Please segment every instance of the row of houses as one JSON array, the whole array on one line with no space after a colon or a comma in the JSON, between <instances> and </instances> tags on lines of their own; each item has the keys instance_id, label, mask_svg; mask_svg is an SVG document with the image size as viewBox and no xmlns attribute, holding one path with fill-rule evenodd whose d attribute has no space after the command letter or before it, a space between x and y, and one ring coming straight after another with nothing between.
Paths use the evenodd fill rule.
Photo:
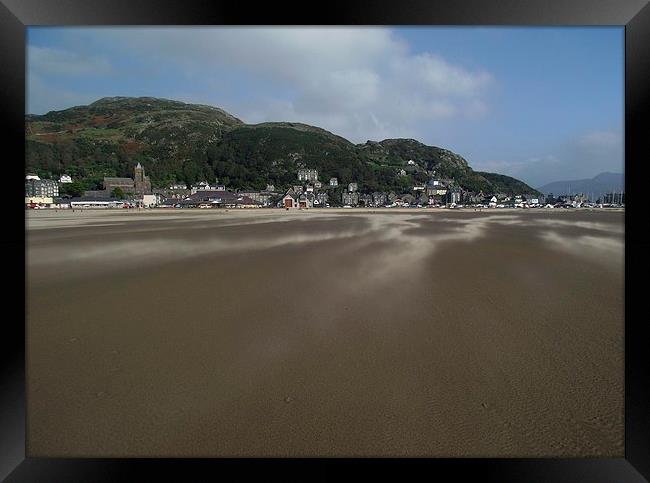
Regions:
<instances>
[{"instance_id":1,"label":"row of houses","mask_svg":"<svg viewBox=\"0 0 650 483\"><path fill-rule=\"evenodd\" d=\"M298 184L290 187L283 197L270 183L265 190L230 192L217 181L213 186L205 181L195 184L188 190L186 184L176 184L162 190L151 190L149 177L145 175L144 169L139 162L134 169L134 178L104 177L103 190L85 192L84 197L73 200L71 204L81 204L85 202L90 206L112 206L118 202L112 195L118 187L137 206L186 207L199 206L256 207L275 206L287 208L308 208L329 206L330 201L347 206L361 206L368 207L454 204L484 202L488 205L496 204L502 197L488 201L482 194L468 193L453 185L453 181L441 179L432 179L428 183L414 186L411 192L400 194L379 192L361 193L357 182L349 183L346 191L342 192L340 199L331 200L327 188L338 187L337 178L331 178L328 186L324 188L317 178L318 174L316 170L300 170L298 178L309 181L306 185ZM28 175L26 182L26 204L58 204L53 201L59 194L57 181L51 180L40 180L34 175Z\"/></svg>"},{"instance_id":2,"label":"row of houses","mask_svg":"<svg viewBox=\"0 0 650 483\"><path fill-rule=\"evenodd\" d=\"M305 208L329 206L329 202L341 203L346 206L372 206L377 207L395 203L400 204L430 204L446 202L460 202L460 190L456 188L450 188L454 181L441 179L432 179L427 183L414 186L410 195L406 193L399 196L393 193L378 192L368 193L361 193L357 182L348 183L347 190L341 193L340 199L330 200L330 195L327 191L328 188L335 188L339 186L338 178L330 178L328 185L324 186L318 180L318 170L302 168L297 171L298 181L306 181L305 185L294 185L287 190L276 206L287 208ZM415 165L412 160L409 165Z\"/></svg>"},{"instance_id":3,"label":"row of houses","mask_svg":"<svg viewBox=\"0 0 650 483\"><path fill-rule=\"evenodd\" d=\"M321 192L315 193L301 190L297 185L288 190L282 199L278 204L278 207L283 207L287 209L292 208L298 208L303 209L315 207L323 207L327 206L329 195L325 192Z\"/></svg>"},{"instance_id":4,"label":"row of houses","mask_svg":"<svg viewBox=\"0 0 650 483\"><path fill-rule=\"evenodd\" d=\"M183 198L164 198L158 194L135 195L126 199L86 196L75 198L59 198L52 196L26 197L26 204L30 207L73 208L77 207L96 208L137 207L188 208L258 208L271 206L306 209L329 206L330 198L327 192L306 191L305 187L297 185L290 188L276 205L275 201L280 195L276 192L254 192L250 191L234 192L226 190L202 190ZM467 192L455 187L450 187L444 196L429 196L423 192L413 194L407 193L402 194L377 192L369 193L360 193L356 191L346 191L341 194L341 203L346 206L380 207L387 206L438 206L443 205L459 206L463 205L493 208L522 207L573 207L596 206L581 195L542 198L532 194L511 196L501 194L495 195L486 195ZM624 204L624 193L605 197L605 206Z\"/></svg>"},{"instance_id":5,"label":"row of houses","mask_svg":"<svg viewBox=\"0 0 650 483\"><path fill-rule=\"evenodd\" d=\"M422 205L460 202L460 191L456 189L446 190L446 198L420 193L419 196L406 193L400 195L393 193L378 192L364 193L349 189L341 193L340 203L345 206L379 207L393 205ZM312 192L302 189L298 186L294 186L287 191L277 206L285 208L298 208L302 209L329 206L330 199L328 192Z\"/></svg>"},{"instance_id":6,"label":"row of houses","mask_svg":"<svg viewBox=\"0 0 650 483\"><path fill-rule=\"evenodd\" d=\"M381 207L386 206L465 205L477 205L491 207L519 206L525 203L530 206L535 206L543 204L544 200L534 194L510 196L504 194L486 195L481 192L477 193L469 192L449 183L438 181L421 186L417 186L409 193L398 194L393 192L388 193L376 191L371 193L360 193L356 183L352 183L348 186L348 190L341 193L341 198L337 200L330 200L328 192L320 192L312 190L309 185L305 187L297 185L290 188L276 206L285 208L301 208L324 207L335 201L339 202L345 206Z\"/></svg>"},{"instance_id":7,"label":"row of houses","mask_svg":"<svg viewBox=\"0 0 650 483\"><path fill-rule=\"evenodd\" d=\"M242 193L237 193L226 190L200 190L183 199L177 199L171 198L163 200L158 206L162 208L258 208L265 206L264 202L256 200Z\"/></svg>"},{"instance_id":8,"label":"row of houses","mask_svg":"<svg viewBox=\"0 0 650 483\"><path fill-rule=\"evenodd\" d=\"M134 168L134 178L104 177L103 189L85 192L83 197L71 203L87 202L99 206L111 206L117 202L113 196L118 187L131 202L143 206L194 206L265 207L302 208L323 207L339 203L345 206L379 207L384 206L449 205L468 205L492 207L521 206L538 206L546 204L586 203L586 198L579 195L555 198L551 195L545 199L537 194L526 194L511 196L501 193L489 194L469 192L458 187L452 179L434 178L435 172L428 173L433 177L427 182L412 186L410 192L401 194L380 192L365 193L360 191L358 182L349 182L345 191L332 198L332 189L339 186L338 178L332 176L326 184L319 181L317 169L300 168L297 172L298 184L290 187L283 195L270 183L265 190L256 191L250 190L230 191L216 179L214 184L201 181L189 187L183 183L175 183L164 189L151 189L151 182L142 165L138 163ZM61 175L59 181L42 179L30 173L26 178L25 198L27 204L52 204L59 195L60 185L72 182L71 176ZM624 204L624 193L614 193L604 197L606 204ZM414 162L409 161L404 168L415 166Z\"/></svg>"}]
</instances>

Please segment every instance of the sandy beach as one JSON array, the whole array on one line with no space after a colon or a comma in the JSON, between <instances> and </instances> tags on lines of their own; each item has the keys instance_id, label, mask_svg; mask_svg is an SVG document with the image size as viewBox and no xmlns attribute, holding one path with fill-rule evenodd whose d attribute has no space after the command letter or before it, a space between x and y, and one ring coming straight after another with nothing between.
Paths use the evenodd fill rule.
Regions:
<instances>
[{"instance_id":1,"label":"sandy beach","mask_svg":"<svg viewBox=\"0 0 650 483\"><path fill-rule=\"evenodd\" d=\"M624 453L624 213L615 211L543 210L360 210L338 209L295 211L271 210L31 211L26 213L27 301L27 443L29 456L73 457L362 456L489 457L622 457Z\"/></svg>"}]
</instances>

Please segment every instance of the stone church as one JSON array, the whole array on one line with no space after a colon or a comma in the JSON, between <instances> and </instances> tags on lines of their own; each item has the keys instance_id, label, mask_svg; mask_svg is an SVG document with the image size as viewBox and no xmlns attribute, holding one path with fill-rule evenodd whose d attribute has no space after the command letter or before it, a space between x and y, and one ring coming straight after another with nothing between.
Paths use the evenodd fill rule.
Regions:
<instances>
[{"instance_id":1,"label":"stone church","mask_svg":"<svg viewBox=\"0 0 650 483\"><path fill-rule=\"evenodd\" d=\"M145 175L144 167L139 162L134 169L134 179L130 178L112 177L104 177L103 183L105 192L109 193L116 188L120 188L125 193L142 194L151 194L152 188L149 176Z\"/></svg>"}]
</instances>

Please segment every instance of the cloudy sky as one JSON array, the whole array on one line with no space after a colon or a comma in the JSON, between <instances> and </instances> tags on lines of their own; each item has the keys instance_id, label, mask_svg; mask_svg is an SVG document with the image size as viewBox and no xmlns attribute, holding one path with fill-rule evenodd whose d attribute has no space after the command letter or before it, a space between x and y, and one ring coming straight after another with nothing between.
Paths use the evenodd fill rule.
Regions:
<instances>
[{"instance_id":1,"label":"cloudy sky","mask_svg":"<svg viewBox=\"0 0 650 483\"><path fill-rule=\"evenodd\" d=\"M27 113L38 114L89 103L106 96L154 96L221 107L249 124L268 121L298 121L323 127L356 143L399 137L414 138L431 145L447 148L465 157L473 168L515 176L536 187L554 180L590 178L603 171L623 172L624 66L624 30L620 27L554 28L437 28L241 28L75 28L29 27L27 51Z\"/></svg>"}]
</instances>

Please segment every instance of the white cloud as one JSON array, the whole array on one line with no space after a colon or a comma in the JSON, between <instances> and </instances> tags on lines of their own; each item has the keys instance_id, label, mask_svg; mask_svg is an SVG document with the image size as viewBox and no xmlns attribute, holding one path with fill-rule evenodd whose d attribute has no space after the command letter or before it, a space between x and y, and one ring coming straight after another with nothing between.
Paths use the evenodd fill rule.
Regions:
<instances>
[{"instance_id":1,"label":"white cloud","mask_svg":"<svg viewBox=\"0 0 650 483\"><path fill-rule=\"evenodd\" d=\"M206 77L228 78L235 84L240 78L253 85L245 100L231 100L215 91L214 104L231 110L233 114L247 122L288 120L316 124L356 142L408 134L413 137L422 137L422 121L447 120L453 118L476 119L488 114L486 91L492 81L492 75L483 71L474 72L452 63L433 53L410 53L408 45L387 28L337 28L332 27L286 28L135 28L77 29L73 34L85 37L98 45L109 45L113 53L154 65L176 66L187 75L188 81L206 82Z\"/></svg>"},{"instance_id":2,"label":"white cloud","mask_svg":"<svg viewBox=\"0 0 650 483\"><path fill-rule=\"evenodd\" d=\"M488 109L484 94L492 79L486 72L474 73L451 64L439 57L430 54L410 55L403 44L391 37L390 32L384 29L369 29L346 31L341 35L339 29L316 29L296 46L284 46L281 67L274 65L269 74L290 80L297 94L284 103L285 110L278 110L277 102L272 106L260 100L262 112L267 112L267 116L254 115L242 105L241 118L258 121L283 119L317 124L344 136L355 142L401 136L422 137L421 122L450 119L456 117L475 119L484 116ZM257 35L270 35L259 55L268 58L278 51L271 33L265 31ZM329 56L311 64L322 45L328 45ZM307 54L309 61L302 57Z\"/></svg>"},{"instance_id":3,"label":"white cloud","mask_svg":"<svg viewBox=\"0 0 650 483\"><path fill-rule=\"evenodd\" d=\"M449 63L440 57L432 54L428 53L410 56L396 56L391 62L391 69L393 73L393 78L405 86L417 89L424 89L428 94L470 97L475 95L493 78L486 72L472 73Z\"/></svg>"}]
</instances>

